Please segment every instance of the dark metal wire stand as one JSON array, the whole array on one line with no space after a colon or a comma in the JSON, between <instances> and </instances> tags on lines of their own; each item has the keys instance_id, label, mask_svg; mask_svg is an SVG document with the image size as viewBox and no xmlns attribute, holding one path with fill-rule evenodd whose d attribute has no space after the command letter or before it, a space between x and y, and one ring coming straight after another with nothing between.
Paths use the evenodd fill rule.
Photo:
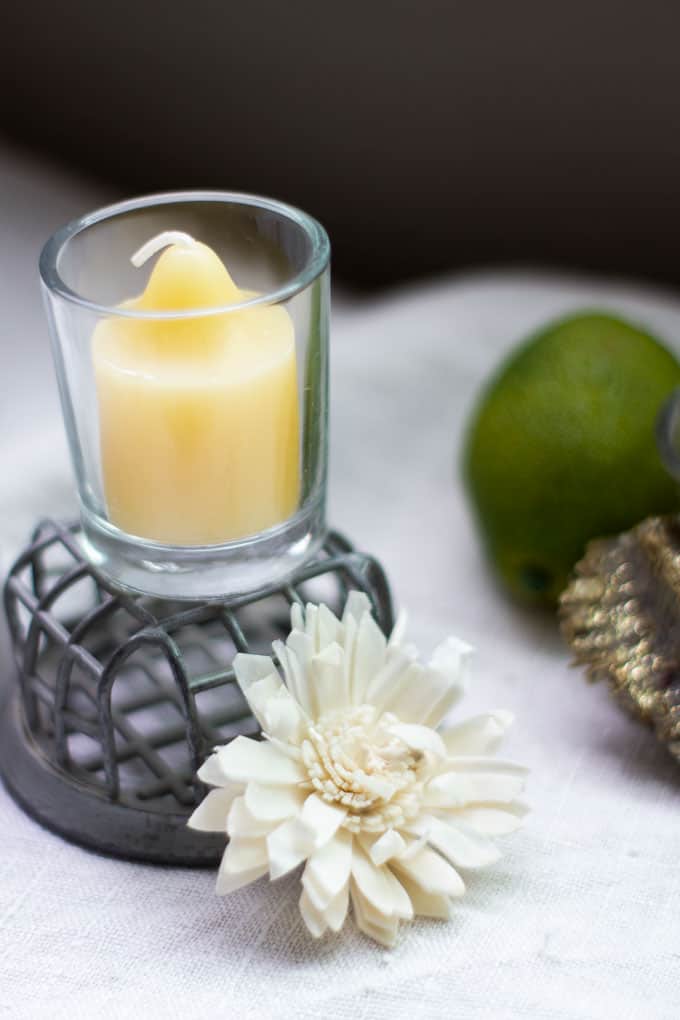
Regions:
<instances>
[{"instance_id":1,"label":"dark metal wire stand","mask_svg":"<svg viewBox=\"0 0 680 1020\"><path fill-rule=\"evenodd\" d=\"M319 556L303 566L285 583L219 602L173 603L120 591L98 575L79 548L78 527L47 520L36 528L31 542L10 571L4 590L5 607L18 671L0 720L0 772L13 795L36 819L70 839L103 852L162 863L207 864L218 860L225 839L187 830L186 819L205 792L194 774L212 747L241 733L254 734L258 729L235 682L232 661L237 652L269 653L272 640L288 633L291 603L323 600L339 611L350 588L367 592L381 627L387 632L392 627L392 607L386 576L377 560L358 552L338 533L330 533Z\"/></svg>"}]
</instances>

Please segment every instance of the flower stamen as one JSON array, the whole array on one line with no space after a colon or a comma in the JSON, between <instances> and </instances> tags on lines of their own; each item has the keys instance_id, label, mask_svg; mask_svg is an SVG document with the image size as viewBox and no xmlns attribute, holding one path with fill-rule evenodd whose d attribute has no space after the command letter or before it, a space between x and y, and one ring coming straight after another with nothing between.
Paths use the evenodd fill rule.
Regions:
<instances>
[{"instance_id":1,"label":"flower stamen","mask_svg":"<svg viewBox=\"0 0 680 1020\"><path fill-rule=\"evenodd\" d=\"M409 749L405 743L388 731L395 718L391 713L378 714L372 705L353 706L324 716L308 728L307 738L302 742L302 759L309 776L310 785L326 802L341 805L349 810L343 826L353 832L374 832L406 820L417 812L422 783L418 782L418 768L423 756Z\"/></svg>"}]
</instances>

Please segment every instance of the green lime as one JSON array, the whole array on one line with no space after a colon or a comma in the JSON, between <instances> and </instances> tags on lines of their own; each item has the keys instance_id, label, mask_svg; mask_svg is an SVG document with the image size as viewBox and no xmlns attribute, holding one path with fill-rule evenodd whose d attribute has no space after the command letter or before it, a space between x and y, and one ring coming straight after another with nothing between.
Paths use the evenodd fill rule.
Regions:
<instances>
[{"instance_id":1,"label":"green lime","mask_svg":"<svg viewBox=\"0 0 680 1020\"><path fill-rule=\"evenodd\" d=\"M554 604L572 569L589 539L625 530L650 514L668 512L680 506L678 487L664 470L655 446L654 425L661 403L680 382L680 366L673 355L653 336L622 320L596 312L577 315L553 324L521 345L502 366L481 397L471 422L464 450L464 477L486 549L502 580L513 594L531 603Z\"/></svg>"}]
</instances>

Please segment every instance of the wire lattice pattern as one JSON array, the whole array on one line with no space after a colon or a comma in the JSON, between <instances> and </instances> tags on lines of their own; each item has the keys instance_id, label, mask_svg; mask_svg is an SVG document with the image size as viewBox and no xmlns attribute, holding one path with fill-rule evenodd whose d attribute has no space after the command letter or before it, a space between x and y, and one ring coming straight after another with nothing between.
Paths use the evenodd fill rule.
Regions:
<instances>
[{"instance_id":1,"label":"wire lattice pattern","mask_svg":"<svg viewBox=\"0 0 680 1020\"><path fill-rule=\"evenodd\" d=\"M194 775L209 749L241 733L254 734L258 729L235 682L232 661L237 651L270 652L271 641L288 633L291 603L322 600L339 610L350 588L361 588L371 597L378 623L387 631L392 625L390 594L382 568L374 559L357 552L337 533L329 534L321 554L298 571L287 584L218 602L176 603L121 592L99 577L81 553L76 526L45 521L36 528L31 543L12 568L5 586L5 606L18 668L18 696L25 735L42 764L81 794L108 803L183 822L204 793ZM159 859L175 859L172 853L145 854L143 847L116 847L108 834L103 850ZM31 792L13 790L31 812L34 808ZM73 837L97 846L96 832L91 839L76 832ZM49 817L46 823L70 833Z\"/></svg>"}]
</instances>

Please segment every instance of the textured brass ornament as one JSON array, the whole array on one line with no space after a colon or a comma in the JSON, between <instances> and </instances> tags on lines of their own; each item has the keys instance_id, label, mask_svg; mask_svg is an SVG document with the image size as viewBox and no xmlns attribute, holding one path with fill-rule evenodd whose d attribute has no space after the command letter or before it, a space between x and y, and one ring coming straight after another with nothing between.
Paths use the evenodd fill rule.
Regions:
<instances>
[{"instance_id":1,"label":"textured brass ornament","mask_svg":"<svg viewBox=\"0 0 680 1020\"><path fill-rule=\"evenodd\" d=\"M561 597L559 611L562 632L574 653L574 664L585 666L589 680L606 679L620 702L636 716L653 727L658 738L680 762L680 516L649 518L631 530L611 539L600 539L590 543L582 560L577 564L573 578Z\"/></svg>"}]
</instances>

